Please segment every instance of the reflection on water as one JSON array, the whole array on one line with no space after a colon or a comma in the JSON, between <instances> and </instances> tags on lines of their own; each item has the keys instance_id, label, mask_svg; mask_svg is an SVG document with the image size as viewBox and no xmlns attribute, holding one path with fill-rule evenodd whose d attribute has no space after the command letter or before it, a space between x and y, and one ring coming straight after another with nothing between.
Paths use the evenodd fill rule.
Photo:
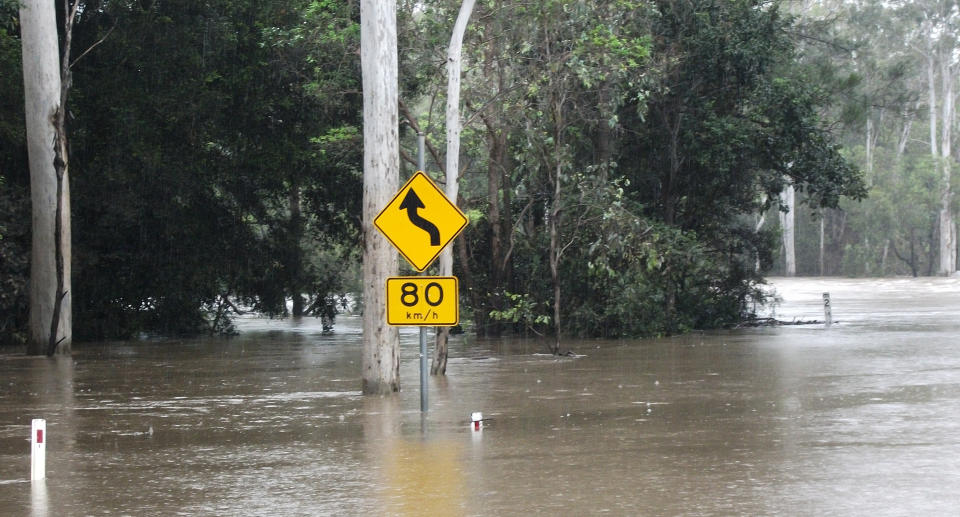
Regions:
<instances>
[{"instance_id":1,"label":"reflection on water","mask_svg":"<svg viewBox=\"0 0 960 517\"><path fill-rule=\"evenodd\" d=\"M464 487L461 463L462 456L460 443L452 440L437 441L404 439L389 444L384 472L388 513L407 516L427 515L448 516L465 515Z\"/></svg>"},{"instance_id":2,"label":"reflection on water","mask_svg":"<svg viewBox=\"0 0 960 517\"><path fill-rule=\"evenodd\" d=\"M464 515L465 508L461 440L444 433L432 436L426 425L426 415L421 415L421 425L411 433L405 433L399 400L395 397L372 397L364 400L363 435L371 465L378 474L380 508L376 513L403 516L432 515L455 516Z\"/></svg>"},{"instance_id":3,"label":"reflection on water","mask_svg":"<svg viewBox=\"0 0 960 517\"><path fill-rule=\"evenodd\" d=\"M31 517L45 517L56 514L49 514L49 497L45 480L37 480L31 482L31 490L30 513Z\"/></svg>"},{"instance_id":4,"label":"reflection on water","mask_svg":"<svg viewBox=\"0 0 960 517\"><path fill-rule=\"evenodd\" d=\"M320 323L251 319L238 322L243 335L232 339L75 344L73 357L56 360L0 355L0 515L495 515L539 513L549 515L801 514L954 515L960 507L960 348L960 279L913 280L777 279L772 283L784 300L776 309L778 319L822 319L822 292L830 292L835 324L709 332L656 340L567 342L582 357L557 359L538 355L539 343L517 340L453 340L447 379L431 379L430 413L419 413L417 330L401 331L403 393L396 397L361 397L359 321L343 317L332 335L323 335ZM29 483L29 431L31 418L48 419L47 482ZM474 410L489 418L482 432L471 431L468 420Z\"/></svg>"}]
</instances>

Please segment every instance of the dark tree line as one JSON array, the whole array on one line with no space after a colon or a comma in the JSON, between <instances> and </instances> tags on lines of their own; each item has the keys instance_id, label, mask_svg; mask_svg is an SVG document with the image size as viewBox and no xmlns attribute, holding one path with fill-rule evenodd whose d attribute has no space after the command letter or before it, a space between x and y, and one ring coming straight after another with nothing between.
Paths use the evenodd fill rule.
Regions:
<instances>
[{"instance_id":1,"label":"dark tree line","mask_svg":"<svg viewBox=\"0 0 960 517\"><path fill-rule=\"evenodd\" d=\"M757 229L757 215L781 208L778 194L789 183L802 192L809 208L835 207L843 196L859 200L866 192L858 171L843 159L825 116L835 98L822 69L807 63L796 21L775 2L746 1L640 2L607 0L529 3L504 0L479 3L467 46L473 49L464 98L471 129L464 132L468 160L462 204L477 215L460 249L457 267L473 288L468 291L477 332L491 334L512 330L593 335L646 335L725 325L745 316L760 295L757 288L777 249L776 229ZM436 125L442 89L429 81L439 62L433 35L446 26L457 2L434 4L410 26L407 76L424 79L407 85L408 104L421 106L413 116Z\"/></svg>"},{"instance_id":2,"label":"dark tree line","mask_svg":"<svg viewBox=\"0 0 960 517\"><path fill-rule=\"evenodd\" d=\"M769 264L777 240L770 230L757 231L755 215L778 204L778 194L788 181L804 192L810 207L833 207L842 196L863 196L860 174L843 160L822 117L832 100L803 61L791 31L795 21L774 3L749 0L654 1L597 0L529 2L490 0L477 3L464 45L461 205L472 222L453 250L465 311L477 334L524 332L613 336L668 333L732 323L747 314L761 278L755 263ZM71 133L74 328L77 339L229 330L229 315L241 304L269 314L333 313L333 295L354 289L360 231L360 112L359 13L356 1L211 1L86 2L74 30L76 53L104 39L76 64L68 123ZM444 62L446 46L459 2L400 2L401 151L412 174L416 129L428 132L429 171L437 178L443 167ZM0 259L0 333L8 342L24 321L25 256L29 233L21 84L17 72L0 75ZM16 3L0 0L0 68L19 70Z\"/></svg>"},{"instance_id":3,"label":"dark tree line","mask_svg":"<svg viewBox=\"0 0 960 517\"><path fill-rule=\"evenodd\" d=\"M86 2L74 30L74 47L82 50L107 37L75 65L70 109L74 242L74 307L77 338L121 337L144 331L171 334L228 330L229 314L240 302L269 314L287 314L286 298L296 293L293 312L331 313L333 294L341 291L348 276L341 264L353 256L358 227L359 69L355 54L358 15L355 6L336 2L156 2ZM10 229L4 239L4 254L19 255L27 230L20 200L27 186L21 128L6 129L6 120L22 119L22 94L15 85L17 74L3 74L4 142L3 169L6 182L2 206ZM16 69L16 11L13 2L3 4L5 70ZM25 273L19 262L4 262L4 269L17 267L7 278L18 279ZM20 313L22 298L11 304Z\"/></svg>"}]
</instances>

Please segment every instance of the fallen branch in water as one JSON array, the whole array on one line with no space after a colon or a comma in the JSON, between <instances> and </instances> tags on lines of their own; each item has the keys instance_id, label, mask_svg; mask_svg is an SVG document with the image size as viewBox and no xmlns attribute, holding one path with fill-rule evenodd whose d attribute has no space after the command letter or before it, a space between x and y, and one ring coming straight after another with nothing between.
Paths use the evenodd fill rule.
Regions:
<instances>
[{"instance_id":1,"label":"fallen branch in water","mask_svg":"<svg viewBox=\"0 0 960 517\"><path fill-rule=\"evenodd\" d=\"M244 315L246 312L240 309L231 301L229 299L227 295L221 295L221 304L226 307L231 309L238 315Z\"/></svg>"},{"instance_id":2,"label":"fallen branch in water","mask_svg":"<svg viewBox=\"0 0 960 517\"><path fill-rule=\"evenodd\" d=\"M821 325L825 322L818 320L800 320L784 321L773 318L753 318L741 322L731 327L735 329L746 328L784 326L807 325ZM839 322L833 321L834 324Z\"/></svg>"}]
</instances>

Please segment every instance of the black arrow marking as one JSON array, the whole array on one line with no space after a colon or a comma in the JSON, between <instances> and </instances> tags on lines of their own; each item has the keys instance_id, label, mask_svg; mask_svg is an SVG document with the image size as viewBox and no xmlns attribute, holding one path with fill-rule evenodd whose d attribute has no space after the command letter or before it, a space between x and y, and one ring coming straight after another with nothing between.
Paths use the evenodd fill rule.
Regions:
<instances>
[{"instance_id":1,"label":"black arrow marking","mask_svg":"<svg viewBox=\"0 0 960 517\"><path fill-rule=\"evenodd\" d=\"M408 217L412 224L422 229L428 233L430 237L430 246L440 246L440 236L439 229L432 223L418 214L417 210L426 207L412 188L408 190L399 208L401 210L407 210Z\"/></svg>"}]
</instances>

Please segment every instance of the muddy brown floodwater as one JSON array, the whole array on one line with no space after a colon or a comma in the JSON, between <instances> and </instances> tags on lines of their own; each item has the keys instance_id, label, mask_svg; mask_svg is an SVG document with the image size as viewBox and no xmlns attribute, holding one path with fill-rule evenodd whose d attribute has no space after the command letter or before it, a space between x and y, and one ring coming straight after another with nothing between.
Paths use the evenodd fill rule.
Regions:
<instances>
[{"instance_id":1,"label":"muddy brown floodwater","mask_svg":"<svg viewBox=\"0 0 960 517\"><path fill-rule=\"evenodd\" d=\"M334 335L321 335L319 323L249 319L241 321L237 338L77 344L71 358L52 359L0 354L0 516L167 515L787 515L958 515L960 504L960 279L773 279L783 302L775 309L778 319L823 319L822 292L831 292L834 324L706 332L671 338L623 341L580 340L564 343L579 356L559 359L542 355L535 341L455 339L446 379L430 379L430 412L423 418L419 412L417 330L402 330L402 394L392 398L369 398L359 395L360 334L356 318L340 318ZM31 418L47 419L47 480L30 483L29 435ZM479 432L467 423L473 410L490 419Z\"/></svg>"}]
</instances>

